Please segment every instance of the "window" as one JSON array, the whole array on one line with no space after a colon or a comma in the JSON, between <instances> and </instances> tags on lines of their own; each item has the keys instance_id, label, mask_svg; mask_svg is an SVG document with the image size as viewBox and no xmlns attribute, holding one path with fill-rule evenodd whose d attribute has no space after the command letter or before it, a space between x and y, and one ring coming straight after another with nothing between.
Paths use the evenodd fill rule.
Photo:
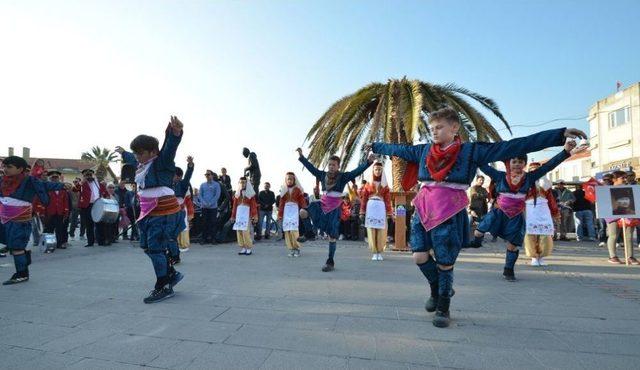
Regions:
<instances>
[{"instance_id":1,"label":"window","mask_svg":"<svg viewBox=\"0 0 640 370\"><path fill-rule=\"evenodd\" d=\"M609 128L613 128L629 123L631 120L631 111L629 106L621 108L609 113Z\"/></svg>"}]
</instances>

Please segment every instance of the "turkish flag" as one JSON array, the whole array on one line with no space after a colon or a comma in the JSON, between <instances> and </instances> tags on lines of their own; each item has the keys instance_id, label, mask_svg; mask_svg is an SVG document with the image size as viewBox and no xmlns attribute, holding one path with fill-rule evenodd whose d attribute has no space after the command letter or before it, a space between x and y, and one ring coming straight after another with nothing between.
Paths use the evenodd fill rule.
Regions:
<instances>
[{"instance_id":1,"label":"turkish flag","mask_svg":"<svg viewBox=\"0 0 640 370\"><path fill-rule=\"evenodd\" d=\"M595 187L599 185L598 181L594 178L592 176L589 180L581 185L583 190L585 194L585 199L592 203L595 203L596 198Z\"/></svg>"}]
</instances>

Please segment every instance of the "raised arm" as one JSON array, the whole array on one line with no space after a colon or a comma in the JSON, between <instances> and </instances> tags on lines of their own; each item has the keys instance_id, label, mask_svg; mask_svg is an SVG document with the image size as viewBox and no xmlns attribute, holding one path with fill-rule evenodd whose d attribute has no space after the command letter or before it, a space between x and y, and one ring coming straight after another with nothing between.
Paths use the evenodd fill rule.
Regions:
<instances>
[{"instance_id":1,"label":"raised arm","mask_svg":"<svg viewBox=\"0 0 640 370\"><path fill-rule=\"evenodd\" d=\"M181 181L181 185L186 188L189 184L192 177L194 170L194 166L193 159L190 155L187 159L188 165L187 164L187 169L183 178Z\"/></svg>"},{"instance_id":2,"label":"raised arm","mask_svg":"<svg viewBox=\"0 0 640 370\"><path fill-rule=\"evenodd\" d=\"M528 173L527 177L530 177L530 181L533 183L545 175L563 162L563 161L571 156L571 154L565 150L563 150L557 154L538 168Z\"/></svg>"},{"instance_id":3,"label":"raised arm","mask_svg":"<svg viewBox=\"0 0 640 370\"><path fill-rule=\"evenodd\" d=\"M491 178L494 182L497 182L505 178L506 174L505 172L501 171L498 170L494 168L487 164L485 164L479 167L481 171Z\"/></svg>"},{"instance_id":4,"label":"raised arm","mask_svg":"<svg viewBox=\"0 0 640 370\"><path fill-rule=\"evenodd\" d=\"M317 169L314 165L309 162L307 158L302 155L300 155L298 159L304 166L313 175L318 179L322 179L324 176L324 171Z\"/></svg>"},{"instance_id":5,"label":"raised arm","mask_svg":"<svg viewBox=\"0 0 640 370\"><path fill-rule=\"evenodd\" d=\"M181 121L175 116L171 116L170 122L165 133L165 141L164 141L158 157L162 162L164 166L174 165L174 161L178 146L181 141L183 133L183 125Z\"/></svg>"},{"instance_id":6,"label":"raised arm","mask_svg":"<svg viewBox=\"0 0 640 370\"><path fill-rule=\"evenodd\" d=\"M344 178L345 181L350 182L354 180L363 173L366 169L370 167L373 162L373 154L371 154L367 160L359 165L356 169L352 170L353 171L346 172L343 174Z\"/></svg>"},{"instance_id":7,"label":"raised arm","mask_svg":"<svg viewBox=\"0 0 640 370\"><path fill-rule=\"evenodd\" d=\"M493 162L499 161L537 151L554 146L561 146L565 143L565 138L574 135L584 135L580 132L576 133L577 130L563 128L544 131L524 137L494 143L478 142L474 144L473 159L478 166Z\"/></svg>"},{"instance_id":8,"label":"raised arm","mask_svg":"<svg viewBox=\"0 0 640 370\"><path fill-rule=\"evenodd\" d=\"M399 157L408 161L417 163L421 160L423 151L427 144L414 145L398 144L391 144L379 142L371 144L371 148L374 153L379 154Z\"/></svg>"}]
</instances>

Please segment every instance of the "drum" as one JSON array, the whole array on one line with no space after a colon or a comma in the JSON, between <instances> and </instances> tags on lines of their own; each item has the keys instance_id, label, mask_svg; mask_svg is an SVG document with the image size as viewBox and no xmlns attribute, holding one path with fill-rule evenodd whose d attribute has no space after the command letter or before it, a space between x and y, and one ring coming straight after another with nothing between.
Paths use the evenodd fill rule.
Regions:
<instances>
[{"instance_id":1,"label":"drum","mask_svg":"<svg viewBox=\"0 0 640 370\"><path fill-rule=\"evenodd\" d=\"M57 245L56 236L57 235L49 233L45 233L43 234L42 234L40 246L42 252L55 249Z\"/></svg>"},{"instance_id":2,"label":"drum","mask_svg":"<svg viewBox=\"0 0 640 370\"><path fill-rule=\"evenodd\" d=\"M113 223L117 220L119 212L119 206L117 201L111 199L99 198L93 205L91 212L91 216L94 222Z\"/></svg>"}]
</instances>

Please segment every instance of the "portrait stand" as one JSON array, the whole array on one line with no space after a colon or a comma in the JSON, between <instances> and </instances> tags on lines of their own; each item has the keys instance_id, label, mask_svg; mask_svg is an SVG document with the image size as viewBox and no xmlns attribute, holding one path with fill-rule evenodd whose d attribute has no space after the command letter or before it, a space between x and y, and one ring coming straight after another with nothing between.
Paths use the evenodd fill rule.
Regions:
<instances>
[{"instance_id":1,"label":"portrait stand","mask_svg":"<svg viewBox=\"0 0 640 370\"><path fill-rule=\"evenodd\" d=\"M602 218L608 223L621 221L623 236L623 245L625 257L625 264L629 267L629 256L628 249L633 248L632 241L627 241L627 223L633 219L640 219L640 185L620 185L616 186L595 186L596 196L596 213L598 218Z\"/></svg>"}]
</instances>

